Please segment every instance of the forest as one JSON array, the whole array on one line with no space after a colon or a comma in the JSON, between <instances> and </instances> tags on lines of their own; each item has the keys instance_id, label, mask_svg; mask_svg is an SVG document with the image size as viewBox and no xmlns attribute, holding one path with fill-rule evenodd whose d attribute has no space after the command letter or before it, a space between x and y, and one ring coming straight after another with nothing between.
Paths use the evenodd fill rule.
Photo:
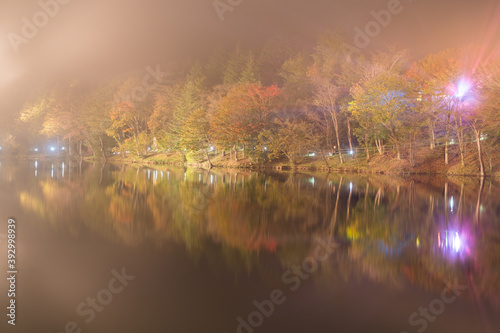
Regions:
<instances>
[{"instance_id":1,"label":"forest","mask_svg":"<svg viewBox=\"0 0 500 333\"><path fill-rule=\"evenodd\" d=\"M199 161L212 168L212 159L222 156L236 161L245 158L256 164L282 159L293 165L304 156L313 156L329 167L332 160L341 165L351 154L364 161L383 155L415 165L415 156L423 151L438 151L442 162L447 166L452 157L459 158L462 167L471 161L467 156L474 152L474 163L478 164L478 174L483 175L493 168L493 156L499 153L498 137L500 130L500 60L491 58L482 60L483 50L474 45L440 51L415 60L408 51L392 45L369 53L353 52L342 33L334 32L320 35L313 47L299 47L278 37L267 41L261 48L246 49L237 44L232 50L216 49L208 59L187 60L183 63L158 64L142 70L103 80L89 82L80 78L41 89L27 100L9 134L2 138L2 152L15 154L58 153L67 147L65 154L77 157L93 156L106 160L117 155L147 156L151 154L180 155L183 161Z\"/></svg>"}]
</instances>

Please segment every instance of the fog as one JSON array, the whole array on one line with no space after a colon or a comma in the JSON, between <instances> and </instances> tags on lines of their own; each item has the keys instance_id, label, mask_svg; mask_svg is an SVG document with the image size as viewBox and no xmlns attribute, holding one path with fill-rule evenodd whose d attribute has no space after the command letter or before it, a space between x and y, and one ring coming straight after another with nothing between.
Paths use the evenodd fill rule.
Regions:
<instances>
[{"instance_id":1,"label":"fog","mask_svg":"<svg viewBox=\"0 0 500 333\"><path fill-rule=\"evenodd\" d=\"M53 0L21 0L5 2L0 4L0 69L0 109L2 125L6 125L33 91L55 83L77 77L91 81L160 63L173 62L187 62L208 56L218 47L233 47L238 41L242 46L257 47L273 36L282 35L305 47L313 46L317 35L328 30L342 29L354 39L357 27L364 29L374 18L370 11L380 12L399 2L384 0L331 1L321 0L269 0L222 0L217 3L212 0L60 0L55 7ZM424 54L445 48L475 43L486 43L491 49L498 34L495 28L499 18L496 1L463 0L459 1L402 0L399 5L400 12L390 18L386 27L382 27L375 37L371 38L368 50L384 44L397 44L409 49L415 59ZM40 25L35 31L25 28L27 19L32 25L36 18ZM42 3L46 4L50 15L42 14Z\"/></svg>"}]
</instances>

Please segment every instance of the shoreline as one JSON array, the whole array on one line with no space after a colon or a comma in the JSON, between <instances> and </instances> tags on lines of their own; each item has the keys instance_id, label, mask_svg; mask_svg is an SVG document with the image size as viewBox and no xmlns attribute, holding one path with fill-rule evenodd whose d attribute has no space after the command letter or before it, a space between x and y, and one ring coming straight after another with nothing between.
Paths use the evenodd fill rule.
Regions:
<instances>
[{"instance_id":1,"label":"shoreline","mask_svg":"<svg viewBox=\"0 0 500 333\"><path fill-rule=\"evenodd\" d=\"M440 176L480 178L479 171L479 163L475 154L471 153L466 156L466 164L464 168L461 164L458 155L451 158L449 164L445 165L439 150L420 152L413 167L406 159L398 159L389 152L382 155L372 155L369 161L361 153L357 156L343 155L344 163L340 163L338 156L329 156L324 158L308 156L297 160L294 164L287 160L283 159L268 161L264 163L254 163L248 158L242 157L237 160L230 156L213 155L210 159L213 169L249 170L260 172L273 171L338 173L411 176ZM172 153L168 155L164 153L152 153L144 156L140 156L129 154L124 158L118 155L110 155L105 162L116 164L151 166L165 166L210 169L207 160L198 161L188 160L182 153ZM67 155L58 156L36 155L27 155L9 156L0 156L0 160L6 159L15 160L51 160L64 161L68 160L79 161L78 157L71 157ZM485 162L487 166L485 178L500 178L500 156ZM105 161L101 156L84 156L83 161L101 163Z\"/></svg>"},{"instance_id":2,"label":"shoreline","mask_svg":"<svg viewBox=\"0 0 500 333\"><path fill-rule=\"evenodd\" d=\"M450 159L449 165L445 165L437 150L426 156L421 156L417 164L412 167L408 161L403 159L399 160L389 153L382 155L375 155L367 162L364 156L350 156L344 155L344 163L340 164L338 156L327 157L329 167L326 166L325 160L319 157L304 157L293 164L284 159L271 161L264 163L254 163L248 158L241 158L237 161L227 155L223 157L219 155L211 157L212 169L229 169L259 171L263 172L270 171L307 172L341 173L410 176L416 175L431 176L440 176L480 178L478 161L474 153L466 156L466 166L462 167L459 156ZM168 156L162 153L139 157L131 155L124 159L115 155L106 160L111 163L150 166L161 165L179 167L210 169L207 161L183 161L183 154L172 154ZM486 170L486 178L500 178L500 157L495 160L485 164L492 167ZM103 161L103 158L86 158L87 161Z\"/></svg>"}]
</instances>

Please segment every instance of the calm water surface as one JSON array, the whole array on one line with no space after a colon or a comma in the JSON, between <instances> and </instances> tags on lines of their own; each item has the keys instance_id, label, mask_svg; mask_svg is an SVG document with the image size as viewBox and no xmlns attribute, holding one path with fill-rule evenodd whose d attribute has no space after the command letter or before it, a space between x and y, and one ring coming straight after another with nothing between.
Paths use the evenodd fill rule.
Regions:
<instances>
[{"instance_id":1,"label":"calm water surface","mask_svg":"<svg viewBox=\"0 0 500 333\"><path fill-rule=\"evenodd\" d=\"M500 184L492 180L388 177L378 176L238 172L234 171L132 167L96 164L41 161L10 162L2 159L0 169L1 247L6 255L7 218L15 216L17 223L17 253L18 267L16 328L9 326L3 309L0 331L35 332L164 332L182 333L267 332L500 332ZM0 301L7 305L7 282L2 282ZM3 254L0 269L7 271L7 258Z\"/></svg>"}]
</instances>

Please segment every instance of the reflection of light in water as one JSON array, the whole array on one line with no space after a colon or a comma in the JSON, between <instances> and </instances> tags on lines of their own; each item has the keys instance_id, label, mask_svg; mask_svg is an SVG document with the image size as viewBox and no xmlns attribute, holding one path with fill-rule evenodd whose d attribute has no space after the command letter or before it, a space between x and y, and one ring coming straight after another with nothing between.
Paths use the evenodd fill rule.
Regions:
<instances>
[{"instance_id":1,"label":"reflection of light in water","mask_svg":"<svg viewBox=\"0 0 500 333\"><path fill-rule=\"evenodd\" d=\"M314 187L315 181L315 179L316 178L312 177L307 181L312 184L313 188Z\"/></svg>"},{"instance_id":2,"label":"reflection of light in water","mask_svg":"<svg viewBox=\"0 0 500 333\"><path fill-rule=\"evenodd\" d=\"M35 170L35 177L37 177L37 170Z\"/></svg>"},{"instance_id":3,"label":"reflection of light in water","mask_svg":"<svg viewBox=\"0 0 500 333\"><path fill-rule=\"evenodd\" d=\"M54 166L52 163L51 175L52 179L54 176Z\"/></svg>"},{"instance_id":4,"label":"reflection of light in water","mask_svg":"<svg viewBox=\"0 0 500 333\"><path fill-rule=\"evenodd\" d=\"M450 203L449 201L451 212L453 212L454 208L454 200L453 195L450 199Z\"/></svg>"},{"instance_id":5,"label":"reflection of light in water","mask_svg":"<svg viewBox=\"0 0 500 333\"><path fill-rule=\"evenodd\" d=\"M457 232L455 233L455 238L453 243L454 243L453 245L457 253L458 251L459 253L461 243L460 238Z\"/></svg>"},{"instance_id":6,"label":"reflection of light in water","mask_svg":"<svg viewBox=\"0 0 500 333\"><path fill-rule=\"evenodd\" d=\"M63 161L61 167L62 165L62 178L66 177L65 176L65 164Z\"/></svg>"},{"instance_id":7,"label":"reflection of light in water","mask_svg":"<svg viewBox=\"0 0 500 333\"><path fill-rule=\"evenodd\" d=\"M458 256L466 255L470 254L469 241L465 234L461 234L458 232L450 230L438 232L437 236L438 246L440 252L446 255L451 256L460 255Z\"/></svg>"},{"instance_id":8,"label":"reflection of light in water","mask_svg":"<svg viewBox=\"0 0 500 333\"><path fill-rule=\"evenodd\" d=\"M38 161L35 161L35 168L39 167L38 166Z\"/></svg>"}]
</instances>

